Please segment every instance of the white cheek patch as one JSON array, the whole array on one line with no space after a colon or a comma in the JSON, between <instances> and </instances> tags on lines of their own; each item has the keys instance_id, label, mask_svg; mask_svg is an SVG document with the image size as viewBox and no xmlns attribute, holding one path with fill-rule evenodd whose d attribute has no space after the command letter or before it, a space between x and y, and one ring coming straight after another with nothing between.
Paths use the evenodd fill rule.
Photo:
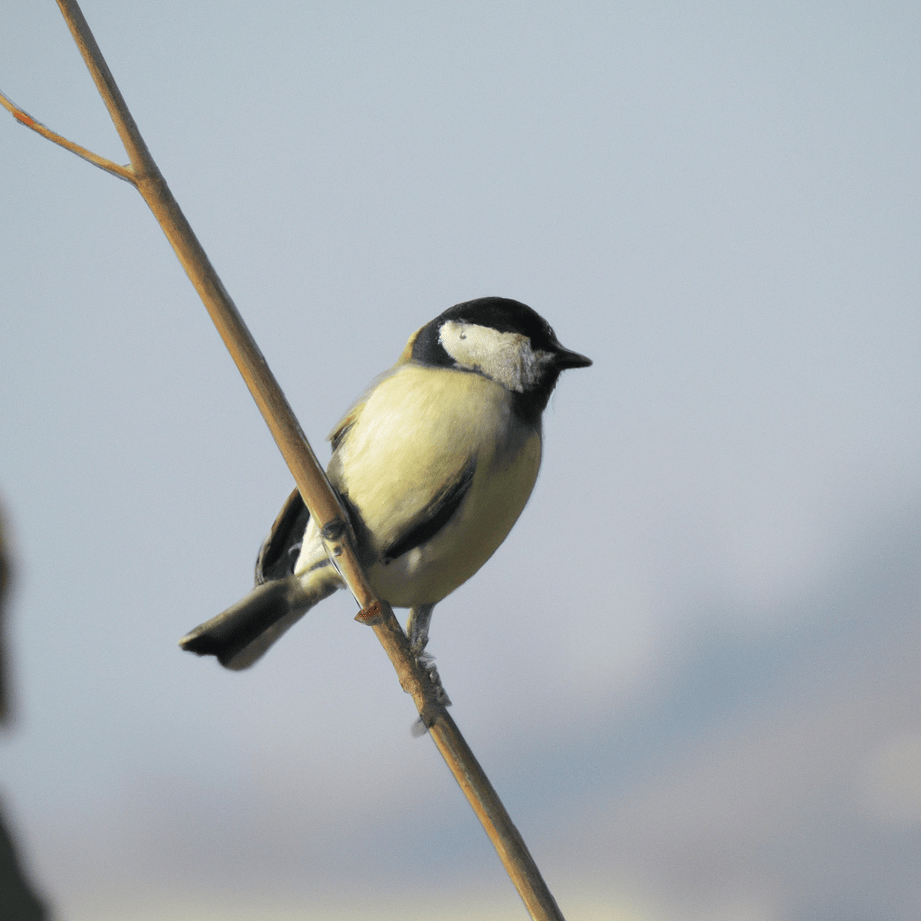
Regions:
<instances>
[{"instance_id":1,"label":"white cheek patch","mask_svg":"<svg viewBox=\"0 0 921 921\"><path fill-rule=\"evenodd\" d=\"M540 379L544 367L552 357L550 353L534 350L528 337L519 333L498 331L492 328L479 325L447 321L442 325L439 335L440 341L446 352L463 368L480 372L512 391L523 392L536 384Z\"/></svg>"}]
</instances>

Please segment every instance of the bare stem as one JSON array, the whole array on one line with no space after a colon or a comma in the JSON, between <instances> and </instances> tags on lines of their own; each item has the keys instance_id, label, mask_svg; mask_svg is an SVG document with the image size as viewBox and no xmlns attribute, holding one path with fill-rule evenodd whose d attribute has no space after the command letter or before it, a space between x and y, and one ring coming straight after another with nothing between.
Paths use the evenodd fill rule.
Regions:
<instances>
[{"instance_id":1,"label":"bare stem","mask_svg":"<svg viewBox=\"0 0 921 921\"><path fill-rule=\"evenodd\" d=\"M262 413L292 473L305 503L324 534L327 550L362 610L357 619L371 625L397 672L402 688L411 694L425 725L484 827L533 919L540 921L564 921L561 914L515 826L448 712L432 693L428 675L410 651L409 642L389 606L375 598L353 550L348 519L268 365L178 205L145 144L76 0L57 0L129 156L131 169L109 170L134 183L153 212L203 302ZM17 118L33 127L38 124L19 109L10 109ZM85 158L101 166L93 154Z\"/></svg>"},{"instance_id":2,"label":"bare stem","mask_svg":"<svg viewBox=\"0 0 921 921\"><path fill-rule=\"evenodd\" d=\"M36 120L0 92L0 104L5 108L23 125L35 131L40 135L104 170L135 185L135 177L132 169L115 163L63 137Z\"/></svg>"}]
</instances>

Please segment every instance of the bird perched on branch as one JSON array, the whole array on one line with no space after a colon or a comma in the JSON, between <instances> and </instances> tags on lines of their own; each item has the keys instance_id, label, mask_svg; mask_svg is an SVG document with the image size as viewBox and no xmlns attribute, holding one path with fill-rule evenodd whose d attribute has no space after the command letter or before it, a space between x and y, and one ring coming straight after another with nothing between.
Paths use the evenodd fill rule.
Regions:
<instances>
[{"instance_id":1,"label":"bird perched on branch","mask_svg":"<svg viewBox=\"0 0 921 921\"><path fill-rule=\"evenodd\" d=\"M350 515L359 557L375 594L393 606L411 608L408 631L414 654L421 655L426 643L433 606L466 581L496 552L529 500L541 462L541 417L562 370L590 366L591 360L562 346L548 323L527 305L506 298L487 297L455 305L421 328L410 339L397 364L377 380L345 416L330 435L333 451L327 473ZM179 645L200 655L211 654L231 670L247 668L312 607L344 585L297 490L284 505L258 555L255 588L241 601L185 636Z\"/></svg>"}]
</instances>

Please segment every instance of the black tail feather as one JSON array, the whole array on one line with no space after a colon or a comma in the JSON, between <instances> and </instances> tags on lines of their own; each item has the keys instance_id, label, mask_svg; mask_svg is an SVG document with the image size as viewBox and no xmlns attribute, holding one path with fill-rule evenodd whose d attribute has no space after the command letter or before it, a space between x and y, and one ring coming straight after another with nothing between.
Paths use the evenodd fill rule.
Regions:
<instances>
[{"instance_id":1,"label":"black tail feather","mask_svg":"<svg viewBox=\"0 0 921 921\"><path fill-rule=\"evenodd\" d=\"M225 611L197 627L180 640L179 644L183 649L201 655L214 655L222 665L229 666L232 660L270 628L297 609L303 612L306 608L298 580L293 577L273 580L257 586L245 597Z\"/></svg>"}]
</instances>

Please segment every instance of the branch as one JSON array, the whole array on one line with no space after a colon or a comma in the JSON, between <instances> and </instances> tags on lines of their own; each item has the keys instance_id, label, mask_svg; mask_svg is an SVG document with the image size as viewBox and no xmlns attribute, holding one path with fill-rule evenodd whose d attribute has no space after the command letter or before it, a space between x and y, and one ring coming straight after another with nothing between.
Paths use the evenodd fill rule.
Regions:
<instances>
[{"instance_id":1,"label":"branch","mask_svg":"<svg viewBox=\"0 0 921 921\"><path fill-rule=\"evenodd\" d=\"M131 167L123 166L98 155L58 134L33 118L24 110L0 92L0 104L10 112L19 123L35 131L47 139L66 149L96 166L132 184L136 184L134 173Z\"/></svg>"},{"instance_id":2,"label":"branch","mask_svg":"<svg viewBox=\"0 0 921 921\"><path fill-rule=\"evenodd\" d=\"M230 298L152 158L79 7L76 0L56 0L62 12L130 158L131 167L109 170L135 184L154 214L195 287L263 415L293 475L304 502L320 528L327 551L362 610L356 619L371 625L396 670L403 689L411 694L421 717L432 738L485 829L533 919L537 921L563 921L563 917L511 819L433 687L428 674L410 650L409 642L389 606L375 598L354 552L348 518L299 425L292 410L235 305ZM31 128L39 124L17 108L11 112ZM108 163L80 148L74 151L99 166Z\"/></svg>"}]
</instances>

